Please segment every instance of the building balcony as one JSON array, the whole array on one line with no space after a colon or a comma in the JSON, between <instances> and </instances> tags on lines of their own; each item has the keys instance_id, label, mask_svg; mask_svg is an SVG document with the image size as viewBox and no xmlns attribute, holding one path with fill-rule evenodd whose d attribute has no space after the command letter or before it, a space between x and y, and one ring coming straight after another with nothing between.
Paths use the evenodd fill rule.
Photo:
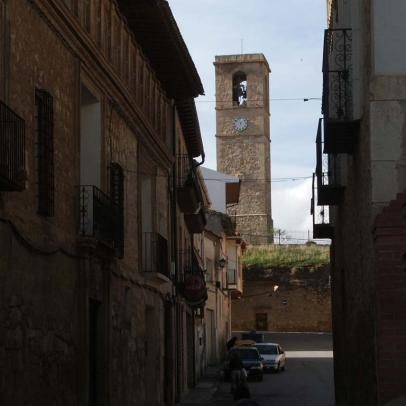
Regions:
<instances>
[{"instance_id":1,"label":"building balcony","mask_svg":"<svg viewBox=\"0 0 406 406\"><path fill-rule=\"evenodd\" d=\"M80 185L80 210L79 233L83 240L83 244L86 240L90 245L96 245L100 243L105 247L111 248L113 252L122 247L123 241L118 237L124 235L120 227L124 227L121 219L120 209L111 199L111 198L95 186L91 185Z\"/></svg>"},{"instance_id":2,"label":"building balcony","mask_svg":"<svg viewBox=\"0 0 406 406\"><path fill-rule=\"evenodd\" d=\"M349 121L345 120L336 120L324 119L324 148L323 152L329 154L353 154L357 145L360 126L360 120L353 120Z\"/></svg>"},{"instance_id":3,"label":"building balcony","mask_svg":"<svg viewBox=\"0 0 406 406\"><path fill-rule=\"evenodd\" d=\"M322 113L326 119L345 120L351 119L353 111L352 106L352 31L351 29L326 29L324 36L323 63L323 84Z\"/></svg>"},{"instance_id":4,"label":"building balcony","mask_svg":"<svg viewBox=\"0 0 406 406\"><path fill-rule=\"evenodd\" d=\"M167 239L160 234L155 232L143 232L142 235L142 271L149 273L158 273L170 278L170 271L168 257L168 243Z\"/></svg>"},{"instance_id":5,"label":"building balcony","mask_svg":"<svg viewBox=\"0 0 406 406\"><path fill-rule=\"evenodd\" d=\"M324 135L322 123L322 119L319 119L316 141L316 154L317 152L316 163L317 193L317 205L336 205L340 203L344 191L344 187L339 184L337 177L338 169L336 156L333 154L328 155L323 153L324 147Z\"/></svg>"},{"instance_id":6,"label":"building balcony","mask_svg":"<svg viewBox=\"0 0 406 406\"><path fill-rule=\"evenodd\" d=\"M228 260L226 277L227 283L227 288L231 293L232 298L236 298L240 297L243 291L242 284L243 286L242 279L242 272L238 268L237 263L234 261Z\"/></svg>"},{"instance_id":7,"label":"building balcony","mask_svg":"<svg viewBox=\"0 0 406 406\"><path fill-rule=\"evenodd\" d=\"M353 118L352 47L352 29L326 29L324 37L323 70L323 87L322 110L325 120L325 138L324 153L353 153L357 143L360 121Z\"/></svg>"},{"instance_id":8,"label":"building balcony","mask_svg":"<svg viewBox=\"0 0 406 406\"><path fill-rule=\"evenodd\" d=\"M192 253L191 249L187 249L185 250L180 250L178 253L178 282L183 282L185 274L192 271Z\"/></svg>"},{"instance_id":9,"label":"building balcony","mask_svg":"<svg viewBox=\"0 0 406 406\"><path fill-rule=\"evenodd\" d=\"M313 174L312 190L311 209L311 213L313 220L313 239L332 239L334 235L334 229L329 220L329 207L323 205L321 206L317 205L318 197L318 192L316 178L316 174Z\"/></svg>"},{"instance_id":10,"label":"building balcony","mask_svg":"<svg viewBox=\"0 0 406 406\"><path fill-rule=\"evenodd\" d=\"M202 198L197 177L189 156L187 155L179 155L176 157L177 175L177 197L179 206L183 213L188 214L196 213L199 209Z\"/></svg>"},{"instance_id":11,"label":"building balcony","mask_svg":"<svg viewBox=\"0 0 406 406\"><path fill-rule=\"evenodd\" d=\"M26 174L25 167L25 121L20 117L4 103L0 101L0 191L22 191L25 187Z\"/></svg>"},{"instance_id":12,"label":"building balcony","mask_svg":"<svg viewBox=\"0 0 406 406\"><path fill-rule=\"evenodd\" d=\"M207 223L207 221L205 213L203 209L199 209L196 213L190 214L185 214L184 219L185 217L185 222L188 228L191 233L202 233Z\"/></svg>"},{"instance_id":13,"label":"building balcony","mask_svg":"<svg viewBox=\"0 0 406 406\"><path fill-rule=\"evenodd\" d=\"M169 255L168 248L168 241L161 234L154 232L144 232L142 235L142 271L148 274L159 274L164 276L169 279L171 278L168 256Z\"/></svg>"},{"instance_id":14,"label":"building balcony","mask_svg":"<svg viewBox=\"0 0 406 406\"><path fill-rule=\"evenodd\" d=\"M196 308L204 306L204 304L208 297L206 284L201 260L193 249L186 249L188 250L178 252L179 266L179 270L177 283L178 291L192 307Z\"/></svg>"}]
</instances>

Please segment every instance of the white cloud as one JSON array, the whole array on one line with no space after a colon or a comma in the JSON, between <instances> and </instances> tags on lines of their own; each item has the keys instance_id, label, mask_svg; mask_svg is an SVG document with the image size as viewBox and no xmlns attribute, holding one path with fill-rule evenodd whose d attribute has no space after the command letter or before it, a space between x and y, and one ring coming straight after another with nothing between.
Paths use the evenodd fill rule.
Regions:
<instances>
[{"instance_id":1,"label":"white cloud","mask_svg":"<svg viewBox=\"0 0 406 406\"><path fill-rule=\"evenodd\" d=\"M312 230L312 218L310 215L311 190L312 182L311 178L304 181L299 181L290 183L283 187L273 188L272 193L272 207L274 223L275 228L286 230L288 234L293 234L297 231L298 232L307 233L308 230Z\"/></svg>"},{"instance_id":2,"label":"white cloud","mask_svg":"<svg viewBox=\"0 0 406 406\"><path fill-rule=\"evenodd\" d=\"M272 178L283 177L310 176L314 170L316 129L320 111L320 100L314 100L304 103L301 98L320 97L322 92L322 44L326 19L325 4L319 0L253 0L249 2L245 0L205 0L201 1L181 0L169 0L172 10L201 77L207 95L199 98L197 104L201 129L206 155L206 166L216 169L215 136L215 79L213 62L215 55L239 53L241 41L244 38L244 53L262 52L267 58L272 70L270 81L270 90L271 98L299 98L294 101L271 101L271 148ZM303 182L279 183L272 183L273 216L276 227L288 230L310 230L312 222L309 213L311 193L311 180Z\"/></svg>"}]
</instances>

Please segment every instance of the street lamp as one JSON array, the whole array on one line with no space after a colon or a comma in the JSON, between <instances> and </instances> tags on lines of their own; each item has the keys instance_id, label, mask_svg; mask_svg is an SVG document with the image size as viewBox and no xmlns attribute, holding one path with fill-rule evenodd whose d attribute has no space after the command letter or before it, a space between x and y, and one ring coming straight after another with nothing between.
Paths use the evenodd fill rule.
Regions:
<instances>
[{"instance_id":1,"label":"street lamp","mask_svg":"<svg viewBox=\"0 0 406 406\"><path fill-rule=\"evenodd\" d=\"M323 100L320 98L304 98L303 101L306 102L310 101L311 100Z\"/></svg>"}]
</instances>

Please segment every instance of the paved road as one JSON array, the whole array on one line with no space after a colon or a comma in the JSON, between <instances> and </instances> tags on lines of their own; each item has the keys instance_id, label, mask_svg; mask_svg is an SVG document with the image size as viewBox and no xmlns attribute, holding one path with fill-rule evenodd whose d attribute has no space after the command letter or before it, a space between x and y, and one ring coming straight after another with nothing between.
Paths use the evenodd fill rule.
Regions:
<instances>
[{"instance_id":1,"label":"paved road","mask_svg":"<svg viewBox=\"0 0 406 406\"><path fill-rule=\"evenodd\" d=\"M266 335L266 341L277 342L285 349L287 357L286 370L277 374L273 373L265 374L263 382L249 382L252 398L256 399L261 406L334 406L334 398L333 365L331 335L323 334L289 333L272 333ZM223 383L216 398L215 405L233 405L229 392L229 384Z\"/></svg>"}]
</instances>

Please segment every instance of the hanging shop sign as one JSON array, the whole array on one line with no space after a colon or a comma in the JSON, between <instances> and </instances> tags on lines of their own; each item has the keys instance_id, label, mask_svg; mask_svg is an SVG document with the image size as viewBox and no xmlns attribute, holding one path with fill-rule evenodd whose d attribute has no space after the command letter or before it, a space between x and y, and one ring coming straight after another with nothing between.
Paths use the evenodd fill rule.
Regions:
<instances>
[{"instance_id":1,"label":"hanging shop sign","mask_svg":"<svg viewBox=\"0 0 406 406\"><path fill-rule=\"evenodd\" d=\"M188 303L192 306L197 307L203 304L207 299L207 291L205 282L203 274L200 272L191 272L185 274L183 294Z\"/></svg>"}]
</instances>

